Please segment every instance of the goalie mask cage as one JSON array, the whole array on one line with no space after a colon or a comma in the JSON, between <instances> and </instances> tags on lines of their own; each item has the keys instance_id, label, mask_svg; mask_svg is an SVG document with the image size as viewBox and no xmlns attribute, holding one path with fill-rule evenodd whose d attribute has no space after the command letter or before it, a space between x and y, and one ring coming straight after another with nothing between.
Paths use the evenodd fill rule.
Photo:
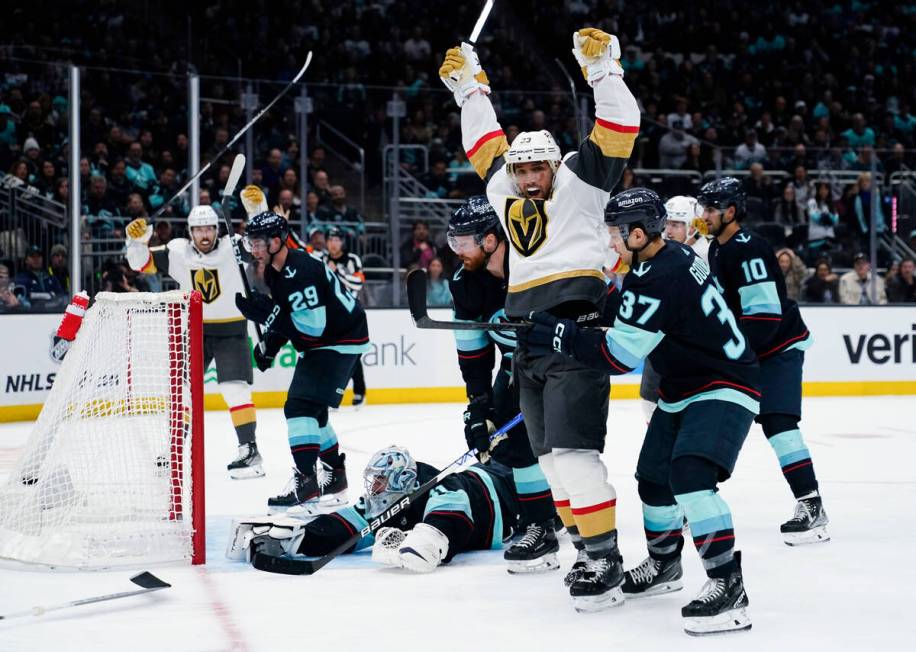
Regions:
<instances>
[{"instance_id":1,"label":"goalie mask cage","mask_svg":"<svg viewBox=\"0 0 916 652\"><path fill-rule=\"evenodd\" d=\"M176 291L161 293L98 293L55 379L53 387L20 457L4 485L0 485L0 558L58 567L92 569L187 560L197 565L205 562L205 541L201 295Z\"/></svg>"}]
</instances>

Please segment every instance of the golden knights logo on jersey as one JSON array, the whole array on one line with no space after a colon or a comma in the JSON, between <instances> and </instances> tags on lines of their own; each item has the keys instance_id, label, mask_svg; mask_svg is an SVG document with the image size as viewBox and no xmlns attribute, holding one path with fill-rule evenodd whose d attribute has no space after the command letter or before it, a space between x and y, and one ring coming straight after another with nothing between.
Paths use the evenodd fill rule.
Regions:
<instances>
[{"instance_id":1,"label":"golden knights logo on jersey","mask_svg":"<svg viewBox=\"0 0 916 652\"><path fill-rule=\"evenodd\" d=\"M505 222L510 242L517 252L524 257L528 257L532 255L543 245L547 238L547 226L548 220L544 206L544 200L537 199L507 198L505 209Z\"/></svg>"},{"instance_id":2,"label":"golden knights logo on jersey","mask_svg":"<svg viewBox=\"0 0 916 652\"><path fill-rule=\"evenodd\" d=\"M191 280L193 289L199 291L204 302L209 304L216 300L221 294L221 289L217 269L198 269L191 272Z\"/></svg>"}]
</instances>

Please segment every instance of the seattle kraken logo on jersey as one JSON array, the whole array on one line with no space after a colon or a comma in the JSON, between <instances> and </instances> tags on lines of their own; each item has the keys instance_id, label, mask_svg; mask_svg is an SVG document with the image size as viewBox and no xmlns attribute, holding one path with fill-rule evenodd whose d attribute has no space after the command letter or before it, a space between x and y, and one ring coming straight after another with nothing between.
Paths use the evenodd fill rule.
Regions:
<instances>
[{"instance_id":1,"label":"seattle kraken logo on jersey","mask_svg":"<svg viewBox=\"0 0 916 652\"><path fill-rule=\"evenodd\" d=\"M199 291L204 302L209 304L216 300L221 294L221 290L217 269L202 269L192 270L191 280L193 289Z\"/></svg>"},{"instance_id":2,"label":"seattle kraken logo on jersey","mask_svg":"<svg viewBox=\"0 0 916 652\"><path fill-rule=\"evenodd\" d=\"M639 267L633 269L632 273L638 277L642 277L651 270L651 265L647 265L645 261L641 261Z\"/></svg>"},{"instance_id":3,"label":"seattle kraken logo on jersey","mask_svg":"<svg viewBox=\"0 0 916 652\"><path fill-rule=\"evenodd\" d=\"M749 234L745 233L741 233L735 236L735 240L741 243L747 243L749 242L751 238Z\"/></svg>"},{"instance_id":4,"label":"seattle kraken logo on jersey","mask_svg":"<svg viewBox=\"0 0 916 652\"><path fill-rule=\"evenodd\" d=\"M517 252L524 257L528 257L532 255L543 245L547 238L547 229L548 219L544 207L544 200L534 199L510 198L506 200L505 215L505 223L510 241Z\"/></svg>"}]
</instances>

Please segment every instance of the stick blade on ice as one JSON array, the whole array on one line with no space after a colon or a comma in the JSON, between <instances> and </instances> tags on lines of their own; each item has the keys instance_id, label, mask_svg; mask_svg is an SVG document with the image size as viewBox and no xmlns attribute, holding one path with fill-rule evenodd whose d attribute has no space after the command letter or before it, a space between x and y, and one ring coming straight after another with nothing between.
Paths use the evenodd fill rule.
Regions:
<instances>
[{"instance_id":1,"label":"stick blade on ice","mask_svg":"<svg viewBox=\"0 0 916 652\"><path fill-rule=\"evenodd\" d=\"M130 581L139 586L145 589L160 589L169 588L172 586L159 578L147 571L145 571L130 578Z\"/></svg>"}]
</instances>

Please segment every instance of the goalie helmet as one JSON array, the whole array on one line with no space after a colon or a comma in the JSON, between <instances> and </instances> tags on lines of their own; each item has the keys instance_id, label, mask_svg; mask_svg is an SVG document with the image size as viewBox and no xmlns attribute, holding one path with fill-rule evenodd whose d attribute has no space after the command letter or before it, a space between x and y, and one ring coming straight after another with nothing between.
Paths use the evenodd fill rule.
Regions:
<instances>
[{"instance_id":1,"label":"goalie helmet","mask_svg":"<svg viewBox=\"0 0 916 652\"><path fill-rule=\"evenodd\" d=\"M187 217L189 229L196 227L211 226L218 227L219 223L219 219L214 209L209 205L200 205L193 208Z\"/></svg>"},{"instance_id":2,"label":"goalie helmet","mask_svg":"<svg viewBox=\"0 0 916 652\"><path fill-rule=\"evenodd\" d=\"M505 155L507 164L507 170L510 174L514 174L514 164L541 161L547 162L555 172L563 158L560 149L550 132L546 130L522 132L517 135Z\"/></svg>"},{"instance_id":3,"label":"goalie helmet","mask_svg":"<svg viewBox=\"0 0 916 652\"><path fill-rule=\"evenodd\" d=\"M471 197L454 212L448 221L447 240L449 245L452 250L458 253L464 243L460 240L461 236L472 236L474 244L479 245L485 236L491 233L495 234L501 241L502 233L497 214L484 194Z\"/></svg>"},{"instance_id":4,"label":"goalie helmet","mask_svg":"<svg viewBox=\"0 0 916 652\"><path fill-rule=\"evenodd\" d=\"M416 462L406 448L395 446L390 446L375 453L370 459L363 473L366 496L366 518L370 519L379 515L416 487L418 474Z\"/></svg>"}]
</instances>

